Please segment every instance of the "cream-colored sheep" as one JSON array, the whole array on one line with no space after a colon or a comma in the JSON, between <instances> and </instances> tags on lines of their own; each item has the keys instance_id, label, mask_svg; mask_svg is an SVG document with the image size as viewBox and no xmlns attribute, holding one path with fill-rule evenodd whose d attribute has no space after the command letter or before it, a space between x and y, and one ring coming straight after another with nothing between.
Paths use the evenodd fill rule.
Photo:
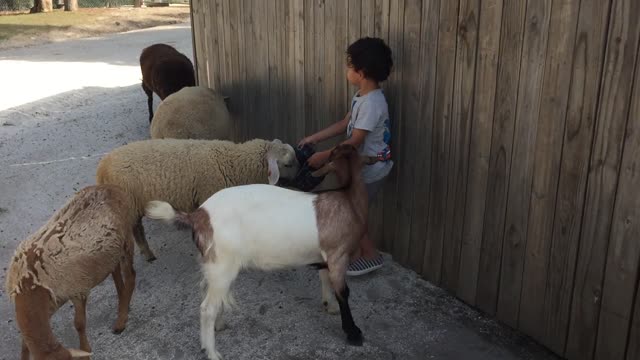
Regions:
<instances>
[{"instance_id":1,"label":"cream-colored sheep","mask_svg":"<svg viewBox=\"0 0 640 360\"><path fill-rule=\"evenodd\" d=\"M103 281L109 274L113 276L119 298L118 317L112 329L116 334L124 330L128 317L129 305L135 286L135 272L133 268L133 229L137 219L126 193L114 185L89 186L80 191L43 226L26 240L20 243L10 264L6 280L6 291L15 303L17 324L22 334L22 360L28 360L31 354L35 359L70 359L74 357L87 356L91 350L86 335L86 301L91 289ZM57 341L51 329L50 317L69 300L73 302L75 310L74 324L79 336L82 351L67 349Z\"/></svg>"},{"instance_id":2,"label":"cream-colored sheep","mask_svg":"<svg viewBox=\"0 0 640 360\"><path fill-rule=\"evenodd\" d=\"M213 90L205 87L186 87L162 100L155 113L150 129L151 139L160 139L171 138L178 139L231 140L233 133L233 123L223 97Z\"/></svg>"},{"instance_id":3,"label":"cream-colored sheep","mask_svg":"<svg viewBox=\"0 0 640 360\"><path fill-rule=\"evenodd\" d=\"M208 198L219 190L233 186L260 183L276 183L280 177L291 180L296 174L299 168L294 149L278 140L271 141L256 139L240 144L219 140L198 140L157 139L135 142L115 149L100 161L97 171L97 183L118 185L131 195L138 220L134 232L136 241L142 253L149 262L156 258L148 245L145 237L141 219L144 215L146 204L152 200L160 200L170 202L177 210L189 212L195 210Z\"/></svg>"}]
</instances>

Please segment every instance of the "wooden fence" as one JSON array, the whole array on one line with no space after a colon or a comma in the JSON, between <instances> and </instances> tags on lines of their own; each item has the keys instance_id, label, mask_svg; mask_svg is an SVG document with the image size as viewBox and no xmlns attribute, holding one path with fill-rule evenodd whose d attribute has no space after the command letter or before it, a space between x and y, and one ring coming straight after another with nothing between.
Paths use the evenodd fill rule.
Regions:
<instances>
[{"instance_id":1,"label":"wooden fence","mask_svg":"<svg viewBox=\"0 0 640 360\"><path fill-rule=\"evenodd\" d=\"M394 169L380 199L374 205L371 226L378 242L400 262L472 305L525 332L557 353L571 359L640 360L640 297L638 291L640 264L640 85L639 56L640 0L244 0L192 0L194 44L199 82L230 96L238 140L254 137L280 138L291 143L345 116L353 91L345 79L345 49L351 41L366 35L384 38L394 51L395 70L384 86L392 110Z\"/></svg>"}]
</instances>

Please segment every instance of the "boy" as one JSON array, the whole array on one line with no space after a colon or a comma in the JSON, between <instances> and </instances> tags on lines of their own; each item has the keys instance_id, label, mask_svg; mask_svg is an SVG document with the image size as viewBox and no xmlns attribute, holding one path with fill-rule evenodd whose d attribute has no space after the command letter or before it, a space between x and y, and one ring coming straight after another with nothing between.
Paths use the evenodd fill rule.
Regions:
<instances>
[{"instance_id":1,"label":"boy","mask_svg":"<svg viewBox=\"0 0 640 360\"><path fill-rule=\"evenodd\" d=\"M385 178L391 170L393 163L390 159L390 123L387 103L379 83L386 80L390 73L393 64L391 50L382 39L366 37L358 40L349 46L347 50L347 81L359 88L352 100L351 109L342 120L320 131L301 140L299 145L318 143L346 132L348 139L341 144L350 144L358 149L361 155L378 157L379 162L365 167L362 174L367 190L369 203L371 203L380 189ZM350 264L347 274L353 276L362 275L380 268L383 263L383 259L366 233L360 243L360 257ZM319 168L328 161L331 149L313 154L308 160L309 167Z\"/></svg>"}]
</instances>

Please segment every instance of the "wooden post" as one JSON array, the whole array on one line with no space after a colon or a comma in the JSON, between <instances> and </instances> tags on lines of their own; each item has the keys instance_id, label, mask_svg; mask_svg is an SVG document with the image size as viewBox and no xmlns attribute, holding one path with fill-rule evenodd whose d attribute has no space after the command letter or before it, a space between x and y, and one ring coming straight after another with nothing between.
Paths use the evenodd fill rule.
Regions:
<instances>
[{"instance_id":1,"label":"wooden post","mask_svg":"<svg viewBox=\"0 0 640 360\"><path fill-rule=\"evenodd\" d=\"M142 7L143 1L144 0L134 0L134 7L138 8Z\"/></svg>"},{"instance_id":2,"label":"wooden post","mask_svg":"<svg viewBox=\"0 0 640 360\"><path fill-rule=\"evenodd\" d=\"M78 9L78 0L64 0L64 10L67 11L77 11Z\"/></svg>"}]
</instances>

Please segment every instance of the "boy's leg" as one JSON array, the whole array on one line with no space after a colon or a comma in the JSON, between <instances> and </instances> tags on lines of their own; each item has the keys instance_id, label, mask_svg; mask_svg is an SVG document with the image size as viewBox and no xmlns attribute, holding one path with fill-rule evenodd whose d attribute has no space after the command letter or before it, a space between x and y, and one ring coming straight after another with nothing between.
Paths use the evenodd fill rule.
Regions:
<instances>
[{"instance_id":1,"label":"boy's leg","mask_svg":"<svg viewBox=\"0 0 640 360\"><path fill-rule=\"evenodd\" d=\"M365 274L380 268L383 264L383 258L379 253L375 245L369 236L368 237L368 230L360 241L360 246L358 258L352 262L351 262L347 271L347 275L352 276L356 276ZM378 193L382 186L384 178L373 183L367 184L366 185L368 195L369 205L375 199L375 195Z\"/></svg>"}]
</instances>

